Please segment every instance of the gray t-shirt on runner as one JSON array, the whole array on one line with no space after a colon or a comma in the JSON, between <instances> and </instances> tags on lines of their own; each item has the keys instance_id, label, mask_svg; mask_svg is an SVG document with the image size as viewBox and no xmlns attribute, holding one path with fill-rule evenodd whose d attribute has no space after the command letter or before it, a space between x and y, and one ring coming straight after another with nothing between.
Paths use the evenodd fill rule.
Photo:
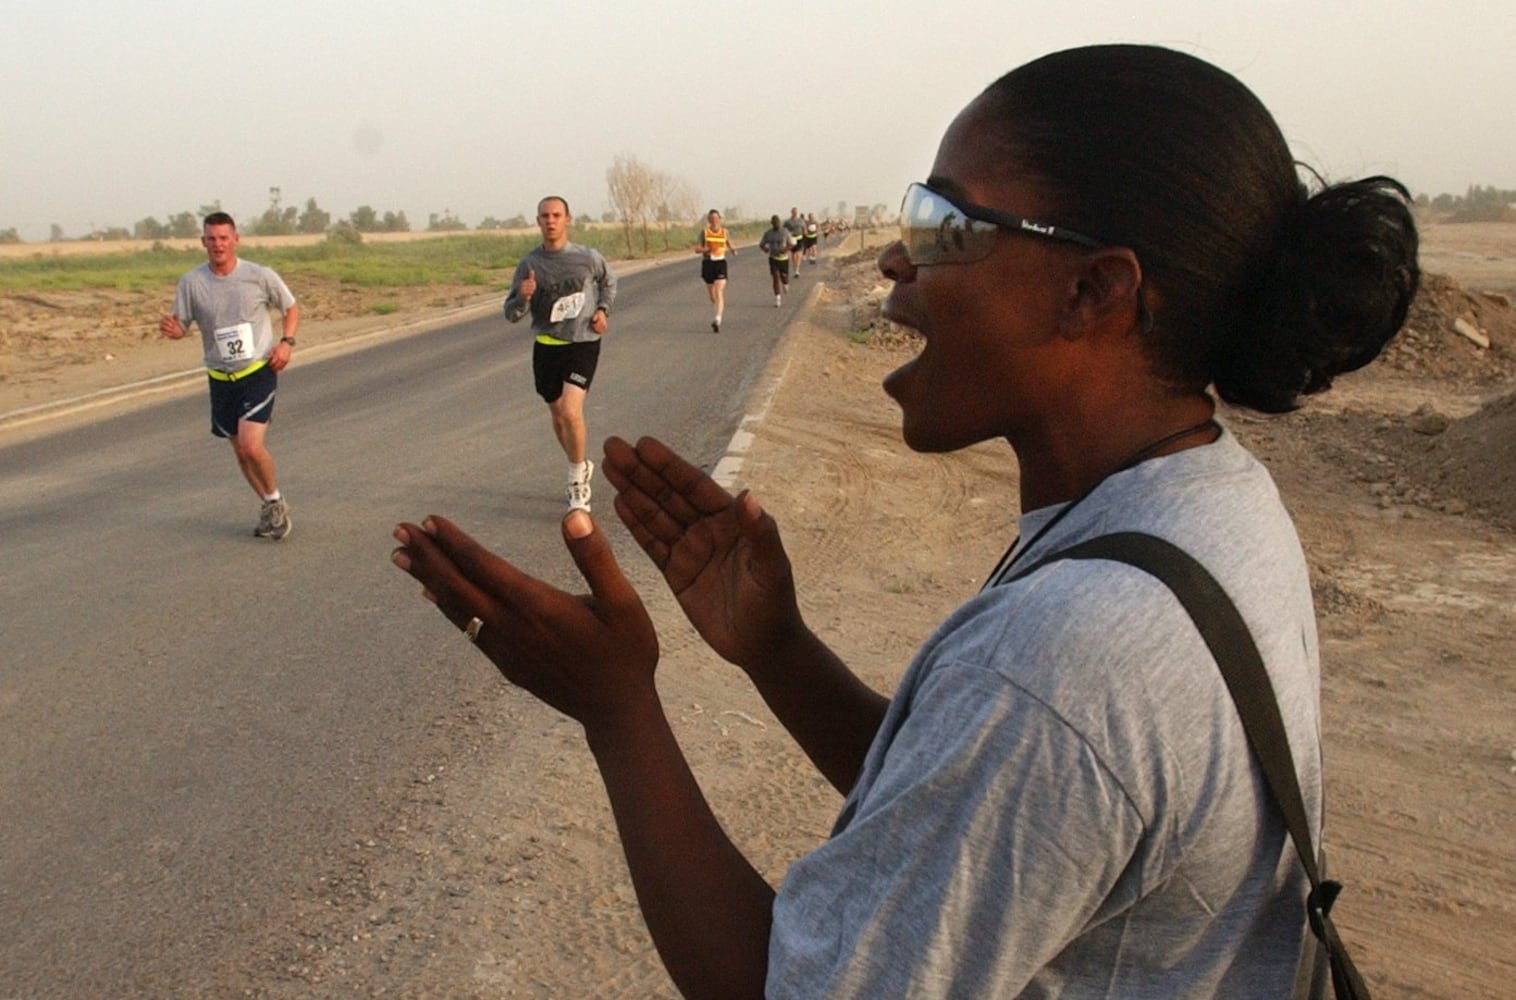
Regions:
<instances>
[{"instance_id":1,"label":"gray t-shirt on runner","mask_svg":"<svg viewBox=\"0 0 1516 1000\"><path fill-rule=\"evenodd\" d=\"M178 281L173 311L185 328L192 322L200 328L205 366L219 371L236 372L270 356L276 342L269 309L284 313L296 304L296 299L276 272L269 268L239 258L233 270L224 276L216 275L206 263L186 274Z\"/></svg>"},{"instance_id":2,"label":"gray t-shirt on runner","mask_svg":"<svg viewBox=\"0 0 1516 1000\"><path fill-rule=\"evenodd\" d=\"M794 237L781 227L768 229L760 239L759 249L775 260L787 258L794 244Z\"/></svg>"},{"instance_id":3,"label":"gray t-shirt on runner","mask_svg":"<svg viewBox=\"0 0 1516 1000\"><path fill-rule=\"evenodd\" d=\"M1165 586L1139 569L1106 561L1063 561L971 598L930 636L904 677L829 841L791 867L776 900L770 947L768 997L962 998L1031 997L1172 998L1289 996L1304 938L1304 875L1249 748L1219 670L1182 606ZM1320 831L1318 647L1307 570L1294 529L1264 468L1227 433L1217 443L1156 459L1111 477L1018 560L1021 566L1083 539L1120 530L1146 531L1177 543L1206 565L1236 603L1256 640L1278 694L1313 829ZM1058 510L1050 507L1022 517L1022 538L1031 538Z\"/></svg>"}]
</instances>

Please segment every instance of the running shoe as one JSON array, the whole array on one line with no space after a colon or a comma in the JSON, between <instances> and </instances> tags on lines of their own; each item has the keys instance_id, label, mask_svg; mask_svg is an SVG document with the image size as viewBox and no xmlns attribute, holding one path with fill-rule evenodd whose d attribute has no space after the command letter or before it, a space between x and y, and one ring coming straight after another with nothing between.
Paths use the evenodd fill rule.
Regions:
<instances>
[{"instance_id":1,"label":"running shoe","mask_svg":"<svg viewBox=\"0 0 1516 1000\"><path fill-rule=\"evenodd\" d=\"M711 325L713 332L720 333L720 319L712 321Z\"/></svg>"},{"instance_id":2,"label":"running shoe","mask_svg":"<svg viewBox=\"0 0 1516 1000\"><path fill-rule=\"evenodd\" d=\"M591 490L590 484L587 479L583 482L570 483L567 488L568 506L570 510L590 510Z\"/></svg>"},{"instance_id":3,"label":"running shoe","mask_svg":"<svg viewBox=\"0 0 1516 1000\"><path fill-rule=\"evenodd\" d=\"M276 541L281 540L287 536L293 527L286 502L282 497L274 501L265 501L260 512L259 524L254 533L258 537L264 537Z\"/></svg>"},{"instance_id":4,"label":"running shoe","mask_svg":"<svg viewBox=\"0 0 1516 1000\"><path fill-rule=\"evenodd\" d=\"M258 523L254 530L255 537L267 537L272 529L273 519L274 501L266 500L262 502Z\"/></svg>"}]
</instances>

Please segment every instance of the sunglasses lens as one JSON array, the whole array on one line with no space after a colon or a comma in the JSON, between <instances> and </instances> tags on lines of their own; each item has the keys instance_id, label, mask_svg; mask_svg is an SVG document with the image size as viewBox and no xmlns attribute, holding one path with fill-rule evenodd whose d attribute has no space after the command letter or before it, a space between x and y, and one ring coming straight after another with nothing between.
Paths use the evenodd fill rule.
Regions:
<instances>
[{"instance_id":1,"label":"sunglasses lens","mask_svg":"<svg viewBox=\"0 0 1516 1000\"><path fill-rule=\"evenodd\" d=\"M940 263L974 261L987 256L995 245L999 229L996 225L967 218L960 209L945 197L920 184L913 184L908 188L901 210L901 239L911 263L918 266Z\"/></svg>"}]
</instances>

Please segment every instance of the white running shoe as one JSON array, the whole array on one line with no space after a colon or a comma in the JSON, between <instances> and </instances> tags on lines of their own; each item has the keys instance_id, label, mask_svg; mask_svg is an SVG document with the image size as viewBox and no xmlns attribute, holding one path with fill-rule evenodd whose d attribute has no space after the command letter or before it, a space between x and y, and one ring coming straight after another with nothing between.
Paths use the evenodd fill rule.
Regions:
<instances>
[{"instance_id":1,"label":"white running shoe","mask_svg":"<svg viewBox=\"0 0 1516 1000\"><path fill-rule=\"evenodd\" d=\"M595 465L592 460L586 459L584 472L578 480L572 481L567 485L568 507L574 509L590 510L591 488L590 482L595 470Z\"/></svg>"}]
</instances>

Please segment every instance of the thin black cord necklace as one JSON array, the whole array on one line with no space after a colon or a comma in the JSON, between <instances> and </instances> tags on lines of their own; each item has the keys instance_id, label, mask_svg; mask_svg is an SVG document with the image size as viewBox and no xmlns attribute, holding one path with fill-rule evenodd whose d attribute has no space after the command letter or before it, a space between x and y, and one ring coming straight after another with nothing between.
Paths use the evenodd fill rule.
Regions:
<instances>
[{"instance_id":1,"label":"thin black cord necklace","mask_svg":"<svg viewBox=\"0 0 1516 1000\"><path fill-rule=\"evenodd\" d=\"M1019 535L1001 556L981 591L995 585L1004 573L1008 572L1021 555L1030 550L1056 525L1077 506L1091 495L1109 477L1130 469L1151 457L1168 446L1202 431L1214 429L1218 434L1223 430L1213 417L1200 423L1175 432L1145 445L1132 454L1112 471L1058 511L1028 542L1018 553L1017 546L1021 540Z\"/></svg>"}]
</instances>

